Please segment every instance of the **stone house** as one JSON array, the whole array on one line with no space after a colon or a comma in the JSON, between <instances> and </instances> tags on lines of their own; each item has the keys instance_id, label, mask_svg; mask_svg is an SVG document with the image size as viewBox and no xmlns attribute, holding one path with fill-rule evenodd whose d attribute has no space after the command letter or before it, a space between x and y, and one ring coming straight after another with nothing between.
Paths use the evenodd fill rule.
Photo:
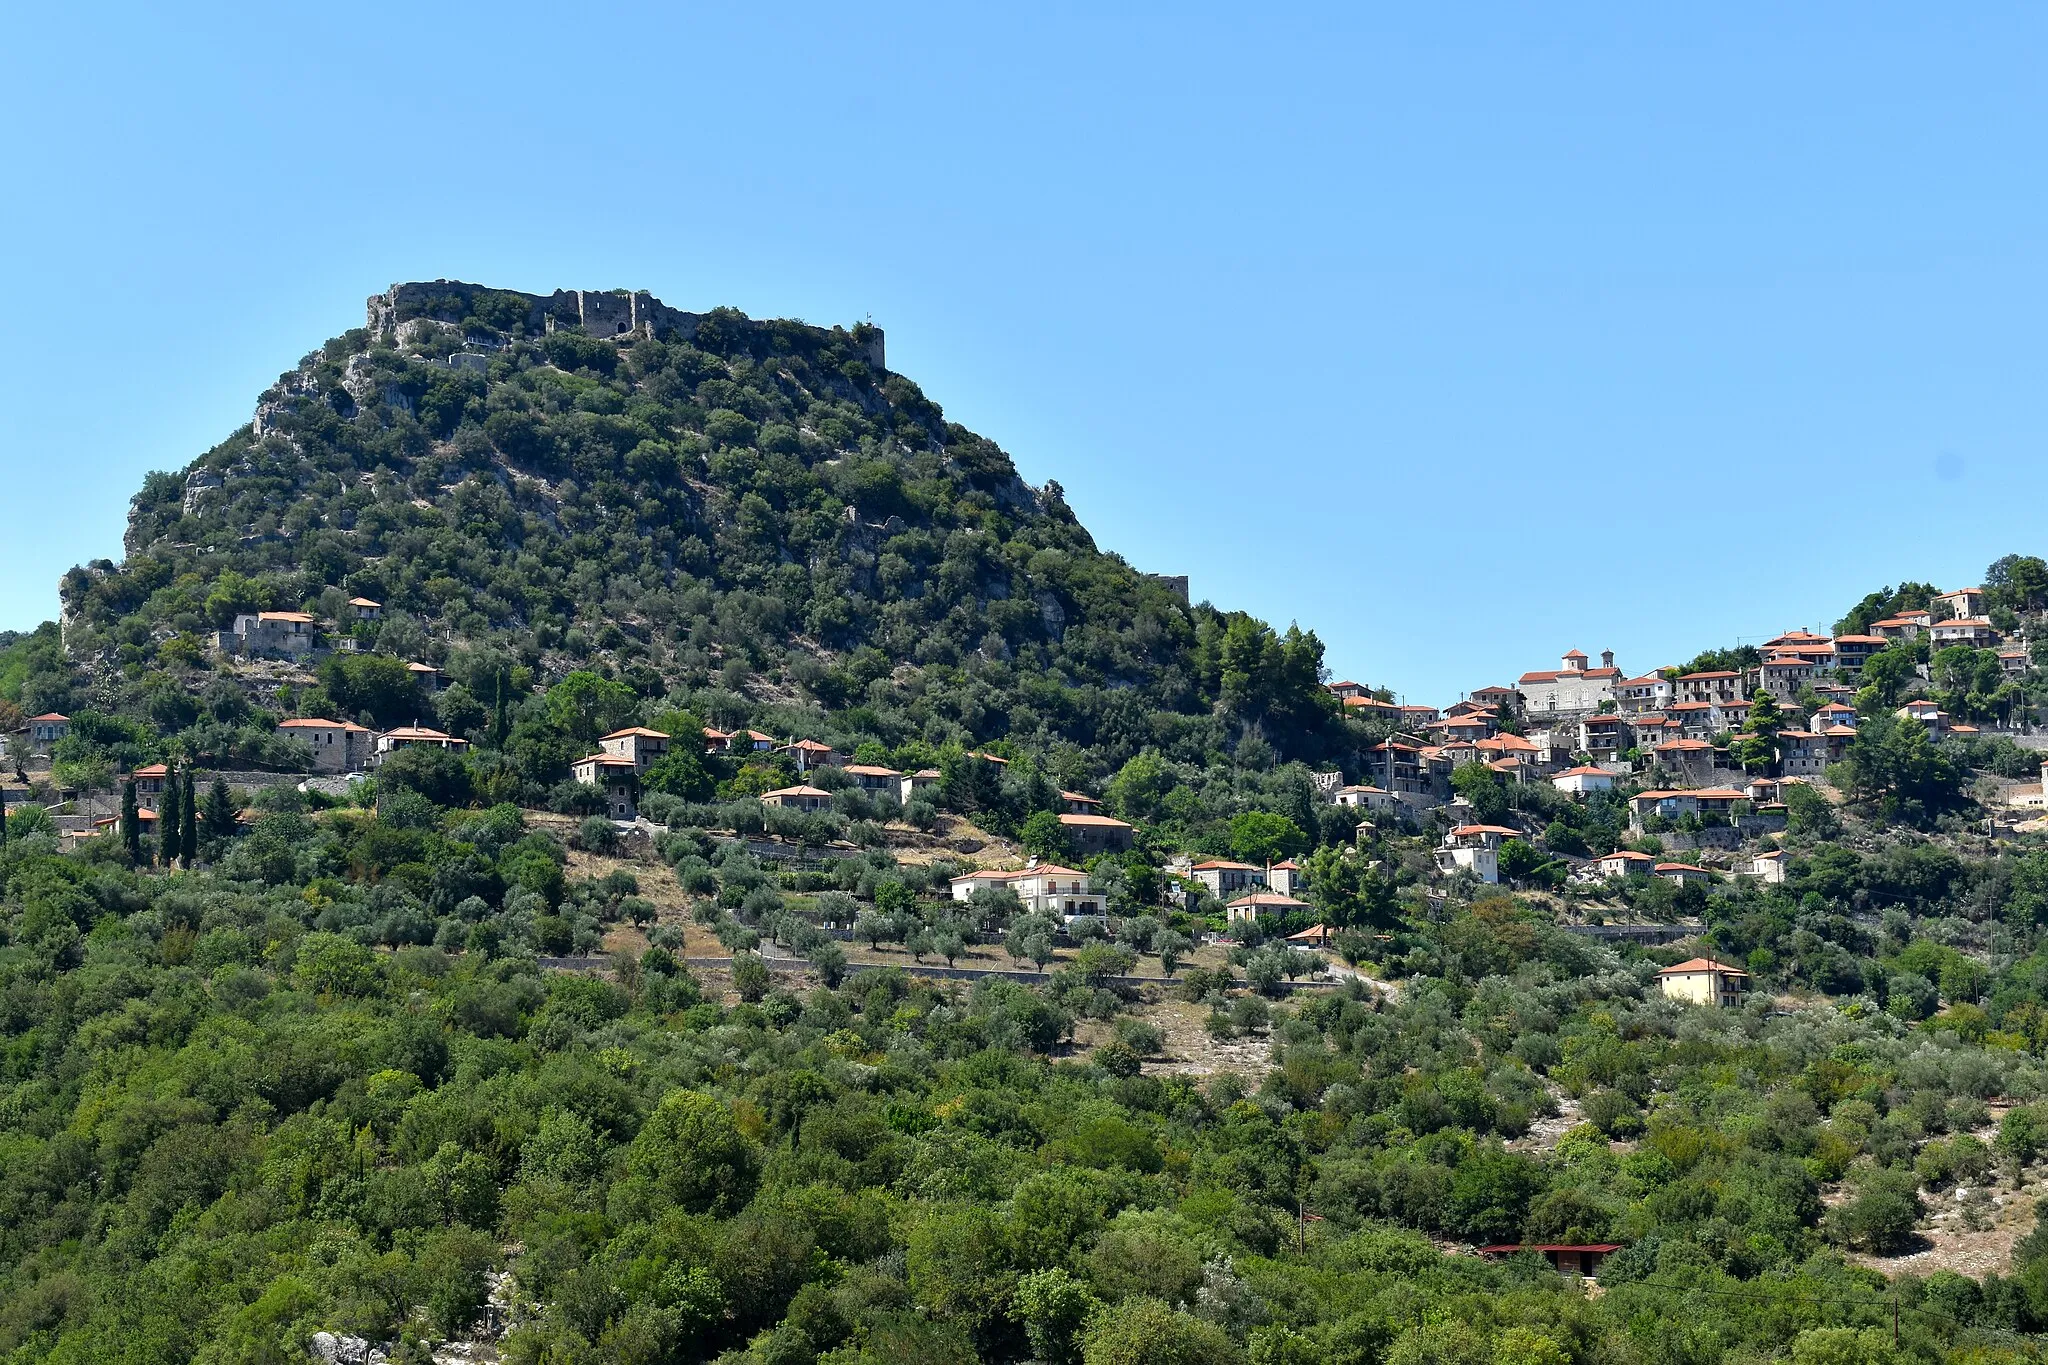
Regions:
<instances>
[{"instance_id":1,"label":"stone house","mask_svg":"<svg viewBox=\"0 0 2048 1365\"><path fill-rule=\"evenodd\" d=\"M841 769L853 785L870 794L887 794L894 796L900 792L903 775L900 771L878 765L858 764L848 764Z\"/></svg>"},{"instance_id":2,"label":"stone house","mask_svg":"<svg viewBox=\"0 0 2048 1365\"><path fill-rule=\"evenodd\" d=\"M653 762L667 753L671 742L671 735L656 730L636 726L616 731L601 738L599 743L601 752L632 762L636 773L644 773Z\"/></svg>"},{"instance_id":3,"label":"stone house","mask_svg":"<svg viewBox=\"0 0 2048 1365\"><path fill-rule=\"evenodd\" d=\"M1208 860L1192 865L1187 874L1190 878L1203 884L1214 897L1225 899L1253 887L1268 888L1265 870L1253 864L1224 860Z\"/></svg>"},{"instance_id":4,"label":"stone house","mask_svg":"<svg viewBox=\"0 0 2048 1365\"><path fill-rule=\"evenodd\" d=\"M308 613L291 611L263 611L236 615L231 632L231 652L244 657L303 658L313 652L317 640L315 618Z\"/></svg>"},{"instance_id":5,"label":"stone house","mask_svg":"<svg viewBox=\"0 0 2048 1365\"><path fill-rule=\"evenodd\" d=\"M1527 672L1518 681L1517 688L1523 699L1523 711L1533 717L1553 712L1594 711L1604 703L1616 701L1616 686L1622 679L1620 670L1614 666L1612 650L1602 652L1602 666L1589 669L1587 656L1576 648L1562 655L1560 670Z\"/></svg>"},{"instance_id":6,"label":"stone house","mask_svg":"<svg viewBox=\"0 0 2048 1365\"><path fill-rule=\"evenodd\" d=\"M60 713L50 712L30 718L26 724L27 737L32 748L47 754L54 744L68 735L70 723L68 717Z\"/></svg>"},{"instance_id":7,"label":"stone house","mask_svg":"<svg viewBox=\"0 0 2048 1365\"><path fill-rule=\"evenodd\" d=\"M1309 904L1291 896L1270 892L1258 892L1233 900L1226 907L1226 923L1232 926L1255 921L1264 916L1283 916L1312 909Z\"/></svg>"},{"instance_id":8,"label":"stone house","mask_svg":"<svg viewBox=\"0 0 2048 1365\"><path fill-rule=\"evenodd\" d=\"M1058 817L1077 853L1085 857L1107 852L1121 852L1130 849L1134 836L1134 828L1123 821L1103 815L1063 814Z\"/></svg>"},{"instance_id":9,"label":"stone house","mask_svg":"<svg viewBox=\"0 0 2048 1365\"><path fill-rule=\"evenodd\" d=\"M277 728L281 735L306 739L312 750L315 773L346 773L363 771L371 764L375 747L376 733L352 722L318 718L295 718L280 722Z\"/></svg>"},{"instance_id":10,"label":"stone house","mask_svg":"<svg viewBox=\"0 0 2048 1365\"><path fill-rule=\"evenodd\" d=\"M1699 701L1716 702L1738 700L1742 695L1741 674L1730 670L1708 670L1683 675L1674 681L1672 694L1673 702Z\"/></svg>"},{"instance_id":11,"label":"stone house","mask_svg":"<svg viewBox=\"0 0 2048 1365\"><path fill-rule=\"evenodd\" d=\"M598 788L603 792L607 815L616 820L631 820L637 818L637 798L639 791L639 770L633 760L608 752L599 752L580 759L571 765L572 776L577 783Z\"/></svg>"}]
</instances>

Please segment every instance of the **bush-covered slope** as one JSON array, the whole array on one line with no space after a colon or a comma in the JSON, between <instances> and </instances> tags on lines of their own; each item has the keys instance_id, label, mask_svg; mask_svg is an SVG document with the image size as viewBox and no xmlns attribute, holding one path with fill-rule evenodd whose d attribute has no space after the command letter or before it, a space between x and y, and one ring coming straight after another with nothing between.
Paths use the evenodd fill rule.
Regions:
<instances>
[{"instance_id":1,"label":"bush-covered slope","mask_svg":"<svg viewBox=\"0 0 2048 1365\"><path fill-rule=\"evenodd\" d=\"M255 419L180 474L152 474L134 501L123 564L100 561L67 574L61 586L72 654L98 663L101 691L88 698L41 694L30 704L116 709L170 683L193 684L203 636L248 608L307 609L341 620L351 595L386 604L385 652L429 656L472 685L485 652L549 678L595 663L651 698L681 690L715 721L883 744L1010 741L1033 750L1069 745L1086 753L1068 766L1103 774L1148 744L1193 762L1216 756L1257 733L1278 757L1326 761L1356 753L1358 742L1318 684L1319 642L1181 601L1172 587L1099 550L1052 484L1030 488L996 444L951 422L907 377L873 370L880 336L718 313L613 339L533 328L543 301L463 285L371 300L378 327L331 339L263 395Z\"/></svg>"}]
</instances>

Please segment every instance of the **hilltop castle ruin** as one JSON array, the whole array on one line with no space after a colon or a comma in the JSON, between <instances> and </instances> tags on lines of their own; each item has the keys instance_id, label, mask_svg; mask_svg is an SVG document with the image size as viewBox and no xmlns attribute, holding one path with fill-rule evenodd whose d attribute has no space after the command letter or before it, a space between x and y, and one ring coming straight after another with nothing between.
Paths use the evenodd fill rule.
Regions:
<instances>
[{"instance_id":1,"label":"hilltop castle ruin","mask_svg":"<svg viewBox=\"0 0 2048 1365\"><path fill-rule=\"evenodd\" d=\"M706 316L669 307L645 291L558 290L547 297L457 281L395 283L387 292L367 300L368 329L382 337L394 338L402 324L421 318L457 325L479 318L497 331L542 335L572 326L593 337L612 339L642 334L692 339ZM881 329L865 322L850 330L861 359L879 375L887 370L884 335ZM755 328L766 324L744 319L739 325Z\"/></svg>"}]
</instances>

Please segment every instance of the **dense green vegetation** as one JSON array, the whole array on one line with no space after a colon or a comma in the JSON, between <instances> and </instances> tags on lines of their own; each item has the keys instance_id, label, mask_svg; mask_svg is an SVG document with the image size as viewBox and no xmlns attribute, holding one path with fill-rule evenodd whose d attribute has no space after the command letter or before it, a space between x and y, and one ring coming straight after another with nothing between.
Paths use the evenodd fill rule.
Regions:
<instances>
[{"instance_id":1,"label":"dense green vegetation","mask_svg":"<svg viewBox=\"0 0 2048 1365\"><path fill-rule=\"evenodd\" d=\"M341 848L318 835L307 867L260 865L308 841L305 815L274 810L211 871L165 877L50 851L48 835L12 840L0 864L7 886L4 1285L0 1343L15 1359L287 1360L315 1327L410 1342L462 1329L478 1315L493 1267L510 1267L528 1310L504 1345L512 1360L1002 1360L1658 1360L1891 1360L1887 1286L1841 1253L1906 1245L1927 1200L2010 1181L2048 1148L2046 957L1996 972L1925 939L1872 941L1886 1007L1700 1012L1658 998L1646 963L1563 933L1503 896L1402 928L1384 954L1395 997L1358 987L1235 1012L1279 1061L1260 1084L1141 1075L1120 1059L1156 1047L1122 995L1070 967L1047 986L929 984L890 970L722 1007L660 946L606 978L540 971L486 906L463 947L373 952L349 928L409 898L394 885L321 874ZM1903 1359L2048 1326L2048 1264L2027 1243L2013 1276L1904 1283ZM1624 1241L1590 1304L1545 1268L1444 1257L1417 1233L1465 1240ZM495 849L500 869L549 844L507 811L400 833ZM1812 885L1730 913L1729 935L1757 934L1778 901L1846 907L1879 889L1874 868L1852 867L1848 889ZM1124 1020L1123 1041L1066 1062L1045 1055L1088 1015ZM561 914L630 914L616 885L558 883ZM1564 1099L1584 1116L1548 1153L1507 1148ZM711 891L773 885L743 856L693 867ZM1839 942L1801 926L1814 973L1862 968ZM1233 991L1205 972L1173 989L1222 1006ZM2022 1100L1980 1141L1996 1097ZM1847 1199L1824 1209L1822 1186L1846 1180Z\"/></svg>"},{"instance_id":2,"label":"dense green vegetation","mask_svg":"<svg viewBox=\"0 0 2048 1365\"><path fill-rule=\"evenodd\" d=\"M407 1362L484 1325L511 1362L1169 1362L1515 1365L2037 1360L2048 1325L2048 1229L2024 1238L1993 1274L1879 1274L1867 1262L1925 1247L1928 1228L1988 1229L2042 1189L2048 1152L2048 843L1986 828L1986 783L2037 773L2039 755L1995 734L1935 740L1891 711L1910 696L1991 725L2034 714L2043 680L1984 651L1896 645L1863 669L1859 731L1829 783L1787 790L1784 882L1567 881L1574 860L1627 847L1661 857L1705 833L1699 817L1631 825L1627 796L1664 778L1649 761L1615 792L1579 801L1473 763L1455 774L1459 805L1414 828L1319 799L1312 769L1360 780L1383 727L1346 718L1323 687L1316 637L1195 604L1096 548L1065 506L898 376L870 372L856 335L716 313L690 341L521 335L516 300L480 292L412 310L404 346L357 331L328 344L266 395L259 419L198 462L221 486L154 475L136 501L126 557L66 576L67 626L0 638L0 729L51 708L71 715L49 784L122 795L121 772L166 759L176 773L159 828L61 851L45 789L0 825L0 1360L297 1362L315 1330L365 1337ZM817 771L831 808L798 814L752 799L797 777L787 755L671 753L644 778L653 839L617 829L567 766L627 724L798 733L939 782L907 804ZM950 899L957 846L899 858L925 831L976 828L1048 859L1082 861L1055 816L1062 788L1095 792L1137 829L1132 850L1086 860L1110 913L1068 929L1001 890ZM472 747L400 753L345 799L212 781L214 769L304 771L311 751L275 726L291 714L445 726ZM1201 949L1224 907L1169 870L1175 855L1301 860L1310 908ZM308 609L354 638L307 673L220 660L207 637L253 609ZM1746 967L1758 989L1736 1010L1665 1000L1655 970L1699 950ZM1439 834L1464 818L1511 824L1499 888L1436 867ZM1534 1259L1469 1255L1490 1242L1617 1242L1594 1297ZM2048 565L2009 555L1986 576L1991 612L2040 634ZM1715 741L1729 766L1774 772L1773 734L1819 704L1802 695ZM1310 961L1276 937L1319 919L1358 976L1295 990ZM1688 918L1696 938L1651 950L1577 933L1604 918ZM1161 1027L1177 1017L1232 1056L1229 1067L1177 1075ZM1927 602L1929 585L1905 583L1856 604L1845 630ZM933 979L977 946L1033 976ZM495 344L484 372L430 364L473 336ZM1750 665L1755 651L1707 650L1696 668ZM730 962L687 962L684 925ZM856 970L858 946L891 946L894 966ZM407 659L444 668L447 690L420 687ZM352 623L351 595L385 603L383 621ZM803 975L770 968L772 944L807 960Z\"/></svg>"}]
</instances>

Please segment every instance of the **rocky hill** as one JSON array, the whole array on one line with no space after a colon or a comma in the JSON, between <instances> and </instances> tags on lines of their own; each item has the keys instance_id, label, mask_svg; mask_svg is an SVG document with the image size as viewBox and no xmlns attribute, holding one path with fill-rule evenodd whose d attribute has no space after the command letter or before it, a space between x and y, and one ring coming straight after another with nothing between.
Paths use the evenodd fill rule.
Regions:
<instances>
[{"instance_id":1,"label":"rocky hill","mask_svg":"<svg viewBox=\"0 0 2048 1365\"><path fill-rule=\"evenodd\" d=\"M252 421L180 472L152 474L133 501L122 563L99 560L67 573L61 585L66 651L85 670L68 684L43 678L40 702L120 712L209 683L208 638L244 610L293 609L348 628L351 597L381 602L383 621L354 629L357 643L443 666L458 684L443 721L469 726L510 672L537 685L587 666L625 681L645 698L678 697L718 723L805 732L846 744L997 743L1061 755L1073 778L1099 777L1148 745L1190 762L1213 761L1257 736L1248 760L1349 761L1369 733L1346 724L1316 682L1320 643L1185 601L1185 589L1100 550L1052 483L1032 488L997 444L954 423L907 377L887 371L882 332L676 310L643 293L561 291L546 297L442 281L400 285L369 300L366 324L325 342L259 397Z\"/></svg>"}]
</instances>

